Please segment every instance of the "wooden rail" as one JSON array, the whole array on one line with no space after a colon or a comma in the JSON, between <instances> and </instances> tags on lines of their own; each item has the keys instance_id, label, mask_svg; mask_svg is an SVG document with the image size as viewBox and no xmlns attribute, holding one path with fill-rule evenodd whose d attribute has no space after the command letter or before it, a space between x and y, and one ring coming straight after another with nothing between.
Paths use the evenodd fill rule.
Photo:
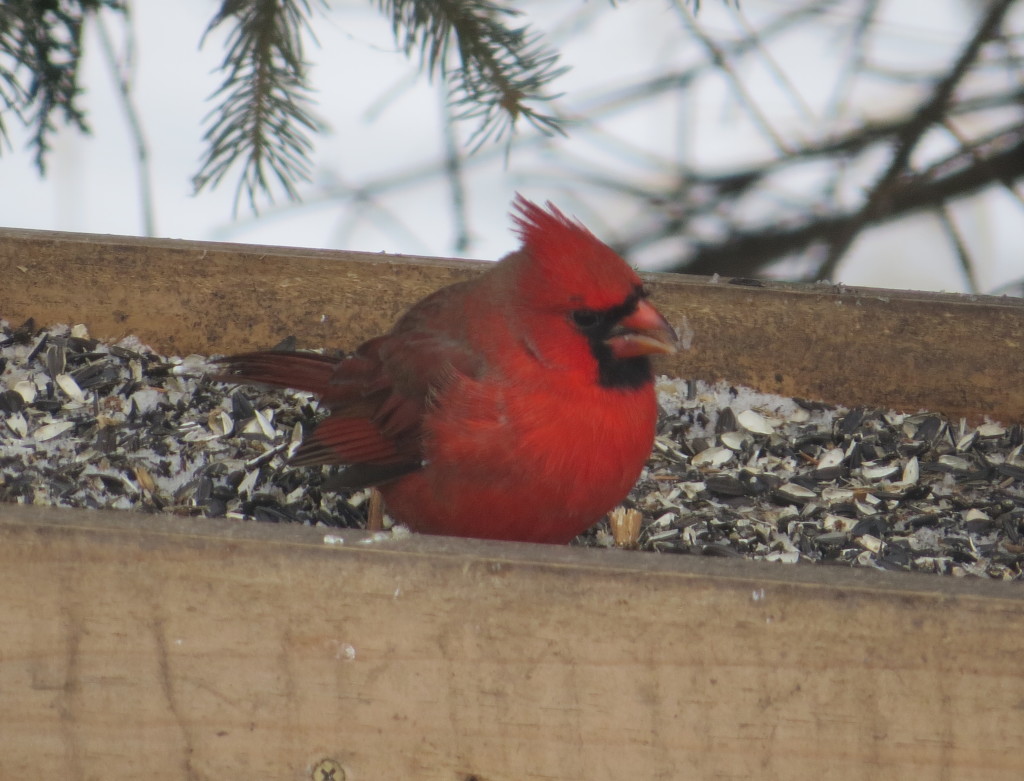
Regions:
<instances>
[{"instance_id":1,"label":"wooden rail","mask_svg":"<svg viewBox=\"0 0 1024 781\"><path fill-rule=\"evenodd\" d=\"M1020 585L847 570L424 537L380 541L351 531L331 540L322 529L0 505L0 779L256 779L498 781L593 779L1018 779L1024 777L1024 665L1020 664L1024 614ZM218 352L268 345L293 332L305 343L349 346L384 328L404 306L430 290L477 270L474 264L340 253L0 230L0 318L84 323L99 337L134 333L160 350ZM652 276L655 297L690 347L665 370L827 400L1024 421L1020 350L1024 337L1024 310L1017 300L794 286L761 287Z\"/></svg>"},{"instance_id":2,"label":"wooden rail","mask_svg":"<svg viewBox=\"0 0 1024 781\"><path fill-rule=\"evenodd\" d=\"M839 569L786 566L413 536L400 541L370 542L365 534L346 534L342 544L324 542L324 532L309 528L12 507L0 508L0 774L3 778L304 779L319 760L334 759L351 779L512 780L539 779L1020 779L1023 771L1024 681L1020 657L1024 614L1018 587Z\"/></svg>"},{"instance_id":3,"label":"wooden rail","mask_svg":"<svg viewBox=\"0 0 1024 781\"><path fill-rule=\"evenodd\" d=\"M355 347L361 340L384 332L402 311L429 291L480 271L481 263L385 255L0 229L0 316L14 322L32 316L40 323L85 322L94 335L107 338L133 334L156 349L178 354L219 352L272 345L294 333L303 346ZM647 276L656 302L678 329L687 349L660 368L675 375L743 384L764 391L850 405L882 406L913 411L924 407L953 416L991 416L1006 422L1024 419L1024 304L1022 299L777 283L756 287L727 280L657 274Z\"/></svg>"}]
</instances>

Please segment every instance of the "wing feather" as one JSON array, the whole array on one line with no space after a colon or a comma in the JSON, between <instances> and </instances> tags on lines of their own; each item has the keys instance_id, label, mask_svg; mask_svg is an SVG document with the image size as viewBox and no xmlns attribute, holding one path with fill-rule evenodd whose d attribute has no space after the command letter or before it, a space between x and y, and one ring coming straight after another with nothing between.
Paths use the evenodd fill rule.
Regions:
<instances>
[{"instance_id":1,"label":"wing feather","mask_svg":"<svg viewBox=\"0 0 1024 781\"><path fill-rule=\"evenodd\" d=\"M477 377L482 371L482 361L464 344L461 319L446 328L444 301L432 295L408 312L388 335L366 341L352 356L343 358L298 351L257 351L220 359L224 369L214 379L300 389L316 394L330 414L308 433L289 462L298 466L337 464L348 466L340 480L349 485L385 482L422 467L423 459L423 416L443 398L443 389L461 374Z\"/></svg>"}]
</instances>

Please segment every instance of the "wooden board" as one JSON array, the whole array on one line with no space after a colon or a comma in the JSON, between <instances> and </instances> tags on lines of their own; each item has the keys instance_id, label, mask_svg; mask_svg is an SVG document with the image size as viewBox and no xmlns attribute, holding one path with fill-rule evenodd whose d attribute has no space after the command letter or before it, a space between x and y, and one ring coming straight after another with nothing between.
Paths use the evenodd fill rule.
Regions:
<instances>
[{"instance_id":1,"label":"wooden board","mask_svg":"<svg viewBox=\"0 0 1024 781\"><path fill-rule=\"evenodd\" d=\"M343 544L325 544L322 531L298 527L0 506L0 778L139 779L280 779L494 781L529 779L1015 779L1024 777L1024 675L1019 648L1024 622L1021 586L818 567L801 567L421 537L383 542L346 532ZM391 256L0 230L0 318L85 323L97 337L136 335L162 352L223 352L270 345L293 333L306 345L351 346L384 330L407 305L436 287L479 272L478 264ZM1024 420L1024 383L1020 382L1024 307L1016 300L809 286L764 286L651 275L654 298L680 332L685 349L665 371L837 402Z\"/></svg>"},{"instance_id":2,"label":"wooden board","mask_svg":"<svg viewBox=\"0 0 1024 781\"><path fill-rule=\"evenodd\" d=\"M19 322L31 316L39 323L84 322L97 337L135 335L156 349L177 354L223 352L269 346L294 333L303 346L355 347L363 339L383 333L406 307L434 289L479 272L480 263L367 254L0 229L0 317ZM884 406L913 412L921 408L976 420L986 415L1006 423L1024 421L1024 300L810 285L773 284L755 287L726 280L649 274L654 299L680 333L685 350L659 368L679 376L743 384L764 391L851 405Z\"/></svg>"},{"instance_id":3,"label":"wooden board","mask_svg":"<svg viewBox=\"0 0 1024 781\"><path fill-rule=\"evenodd\" d=\"M1019 662L1024 619L1019 589L924 576L887 576L849 569L801 567L421 537L379 543L349 532L343 544L325 544L323 532L309 528L0 507L0 777L95 779L308 779L317 762L330 758L344 770L333 779L476 781L671 779L1007 779L1024 778L1024 669Z\"/></svg>"}]
</instances>

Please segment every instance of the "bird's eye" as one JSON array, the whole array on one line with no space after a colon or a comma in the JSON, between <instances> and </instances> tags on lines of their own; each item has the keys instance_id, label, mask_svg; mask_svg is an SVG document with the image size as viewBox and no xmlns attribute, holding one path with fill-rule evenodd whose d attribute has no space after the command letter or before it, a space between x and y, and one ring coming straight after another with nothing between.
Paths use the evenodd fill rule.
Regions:
<instances>
[{"instance_id":1,"label":"bird's eye","mask_svg":"<svg viewBox=\"0 0 1024 781\"><path fill-rule=\"evenodd\" d=\"M582 330L588 330L597 326L600 321L600 317L599 313L592 310L582 309L571 312L572 321Z\"/></svg>"}]
</instances>

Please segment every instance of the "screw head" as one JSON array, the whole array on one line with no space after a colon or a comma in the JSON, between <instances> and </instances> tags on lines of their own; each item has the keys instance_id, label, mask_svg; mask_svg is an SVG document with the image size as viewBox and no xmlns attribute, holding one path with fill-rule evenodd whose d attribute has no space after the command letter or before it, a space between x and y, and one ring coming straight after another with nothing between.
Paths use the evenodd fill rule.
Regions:
<instances>
[{"instance_id":1,"label":"screw head","mask_svg":"<svg viewBox=\"0 0 1024 781\"><path fill-rule=\"evenodd\" d=\"M314 765L311 775L312 781L345 781L346 775L343 767L336 760L329 758L323 758Z\"/></svg>"}]
</instances>

